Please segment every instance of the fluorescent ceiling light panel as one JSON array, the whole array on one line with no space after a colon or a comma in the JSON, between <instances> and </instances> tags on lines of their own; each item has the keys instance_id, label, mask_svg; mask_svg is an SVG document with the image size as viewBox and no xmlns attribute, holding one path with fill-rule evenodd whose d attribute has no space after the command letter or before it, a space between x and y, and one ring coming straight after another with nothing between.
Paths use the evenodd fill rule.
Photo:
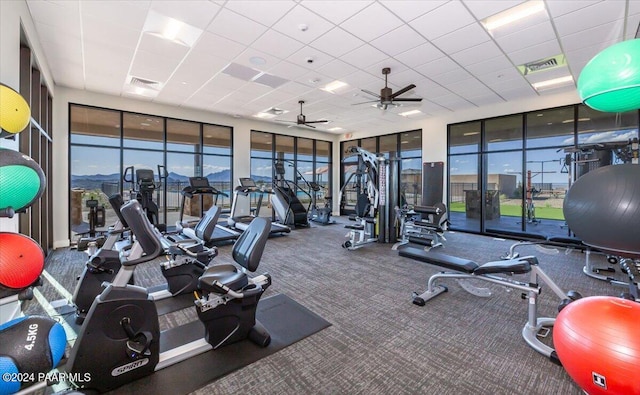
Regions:
<instances>
[{"instance_id":1,"label":"fluorescent ceiling light panel","mask_svg":"<svg viewBox=\"0 0 640 395\"><path fill-rule=\"evenodd\" d=\"M568 83L572 83L574 81L572 76L564 76L566 77L562 77L544 81L533 83L532 86L537 90L556 87L558 85L563 85Z\"/></svg>"},{"instance_id":2,"label":"fluorescent ceiling light panel","mask_svg":"<svg viewBox=\"0 0 640 395\"><path fill-rule=\"evenodd\" d=\"M263 112L260 112L252 116L262 119L271 119L277 117L277 115Z\"/></svg>"},{"instance_id":3,"label":"fluorescent ceiling light panel","mask_svg":"<svg viewBox=\"0 0 640 395\"><path fill-rule=\"evenodd\" d=\"M528 1L519 5L487 18L482 21L482 23L486 29L490 31L525 18L544 10L545 8L543 1Z\"/></svg>"},{"instance_id":4,"label":"fluorescent ceiling light panel","mask_svg":"<svg viewBox=\"0 0 640 395\"><path fill-rule=\"evenodd\" d=\"M419 110L409 110L411 111L407 111L400 113L398 113L398 115L406 117L413 115L419 114L423 113Z\"/></svg>"},{"instance_id":5,"label":"fluorescent ceiling light panel","mask_svg":"<svg viewBox=\"0 0 640 395\"><path fill-rule=\"evenodd\" d=\"M143 27L143 32L157 36L178 44L189 47L192 47L203 32L203 30L190 25L178 20L159 13L153 10L149 10L145 23Z\"/></svg>"},{"instance_id":6,"label":"fluorescent ceiling light panel","mask_svg":"<svg viewBox=\"0 0 640 395\"><path fill-rule=\"evenodd\" d=\"M326 130L333 132L344 130L343 128L339 127L333 127Z\"/></svg>"},{"instance_id":7,"label":"fluorescent ceiling light panel","mask_svg":"<svg viewBox=\"0 0 640 395\"><path fill-rule=\"evenodd\" d=\"M333 93L337 90L343 87L347 86L348 85L344 82L337 80L328 84L322 88L321 89L328 92Z\"/></svg>"}]
</instances>

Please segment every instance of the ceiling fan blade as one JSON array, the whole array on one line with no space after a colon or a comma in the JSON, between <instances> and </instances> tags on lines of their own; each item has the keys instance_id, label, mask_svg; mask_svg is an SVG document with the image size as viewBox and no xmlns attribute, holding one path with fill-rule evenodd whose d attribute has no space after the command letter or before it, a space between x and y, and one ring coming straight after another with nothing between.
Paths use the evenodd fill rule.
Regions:
<instances>
[{"instance_id":1,"label":"ceiling fan blade","mask_svg":"<svg viewBox=\"0 0 640 395\"><path fill-rule=\"evenodd\" d=\"M314 123L327 123L330 121L326 120L317 120L315 121L306 121L305 124Z\"/></svg>"},{"instance_id":2,"label":"ceiling fan blade","mask_svg":"<svg viewBox=\"0 0 640 395\"><path fill-rule=\"evenodd\" d=\"M312 125L307 124L310 122L307 122L301 125L311 128L314 128L315 130L316 127Z\"/></svg>"},{"instance_id":3,"label":"ceiling fan blade","mask_svg":"<svg viewBox=\"0 0 640 395\"><path fill-rule=\"evenodd\" d=\"M392 99L416 87L416 85L412 84L409 85L392 94L391 97Z\"/></svg>"},{"instance_id":4,"label":"ceiling fan blade","mask_svg":"<svg viewBox=\"0 0 640 395\"><path fill-rule=\"evenodd\" d=\"M276 122L287 123L294 123L295 125L296 121L282 120L277 119L273 120Z\"/></svg>"},{"instance_id":5,"label":"ceiling fan blade","mask_svg":"<svg viewBox=\"0 0 640 395\"><path fill-rule=\"evenodd\" d=\"M357 103L353 103L352 105L357 105L373 103L377 103L380 101L378 100L372 100L374 101L369 101Z\"/></svg>"},{"instance_id":6,"label":"ceiling fan blade","mask_svg":"<svg viewBox=\"0 0 640 395\"><path fill-rule=\"evenodd\" d=\"M361 91L366 93L372 96L380 98L381 97L380 95L365 89L361 89Z\"/></svg>"},{"instance_id":7,"label":"ceiling fan blade","mask_svg":"<svg viewBox=\"0 0 640 395\"><path fill-rule=\"evenodd\" d=\"M397 98L392 100L395 102L421 102L422 100L422 98Z\"/></svg>"}]
</instances>

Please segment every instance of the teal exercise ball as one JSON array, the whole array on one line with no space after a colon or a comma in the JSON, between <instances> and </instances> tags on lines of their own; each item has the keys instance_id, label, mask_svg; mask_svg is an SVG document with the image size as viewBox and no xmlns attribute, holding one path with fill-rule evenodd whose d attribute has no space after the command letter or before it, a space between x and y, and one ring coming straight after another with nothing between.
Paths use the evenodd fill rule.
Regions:
<instances>
[{"instance_id":1,"label":"teal exercise ball","mask_svg":"<svg viewBox=\"0 0 640 395\"><path fill-rule=\"evenodd\" d=\"M640 109L640 39L634 39L612 45L599 53L589 61L580 74L578 81L578 90L581 100L588 106L596 110L604 112L623 112Z\"/></svg>"},{"instance_id":2,"label":"teal exercise ball","mask_svg":"<svg viewBox=\"0 0 640 395\"><path fill-rule=\"evenodd\" d=\"M0 148L0 210L11 208L16 212L21 211L28 207L36 200L41 197L44 191L46 183L44 173L39 165L30 157L19 152L4 148Z\"/></svg>"}]
</instances>

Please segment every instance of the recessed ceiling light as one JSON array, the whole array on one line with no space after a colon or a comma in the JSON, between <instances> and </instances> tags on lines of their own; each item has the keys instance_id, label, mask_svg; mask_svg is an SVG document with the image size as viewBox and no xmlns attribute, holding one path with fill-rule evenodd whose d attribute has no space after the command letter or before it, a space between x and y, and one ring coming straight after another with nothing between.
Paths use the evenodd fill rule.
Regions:
<instances>
[{"instance_id":1,"label":"recessed ceiling light","mask_svg":"<svg viewBox=\"0 0 640 395\"><path fill-rule=\"evenodd\" d=\"M252 116L263 119L271 119L277 117L277 115L263 112L260 112Z\"/></svg>"},{"instance_id":2,"label":"recessed ceiling light","mask_svg":"<svg viewBox=\"0 0 640 395\"><path fill-rule=\"evenodd\" d=\"M322 88L321 89L328 92L332 93L336 93L334 91L346 86L348 85L344 82L337 80L328 84Z\"/></svg>"},{"instance_id":3,"label":"recessed ceiling light","mask_svg":"<svg viewBox=\"0 0 640 395\"><path fill-rule=\"evenodd\" d=\"M540 82L534 83L531 85L537 90L545 88L554 87L555 87L559 85L563 85L568 83L572 83L574 81L572 76L570 75Z\"/></svg>"},{"instance_id":4,"label":"recessed ceiling light","mask_svg":"<svg viewBox=\"0 0 640 395\"><path fill-rule=\"evenodd\" d=\"M406 111L398 114L398 115L406 117L413 115L419 114L423 113L419 110L409 110L411 111Z\"/></svg>"},{"instance_id":5,"label":"recessed ceiling light","mask_svg":"<svg viewBox=\"0 0 640 395\"><path fill-rule=\"evenodd\" d=\"M184 46L191 47L197 40L203 32L203 30L173 18L164 15L153 10L149 10L143 28L143 32L153 35Z\"/></svg>"},{"instance_id":6,"label":"recessed ceiling light","mask_svg":"<svg viewBox=\"0 0 640 395\"><path fill-rule=\"evenodd\" d=\"M490 31L517 21L542 11L545 9L543 1L526 1L526 2L485 19L482 22L486 29Z\"/></svg>"}]
</instances>

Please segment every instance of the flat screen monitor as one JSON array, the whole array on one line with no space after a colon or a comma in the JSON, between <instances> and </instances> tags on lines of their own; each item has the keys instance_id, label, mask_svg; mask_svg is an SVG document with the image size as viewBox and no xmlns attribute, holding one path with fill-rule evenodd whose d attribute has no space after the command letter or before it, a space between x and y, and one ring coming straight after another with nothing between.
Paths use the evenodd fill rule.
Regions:
<instances>
[{"instance_id":1,"label":"flat screen monitor","mask_svg":"<svg viewBox=\"0 0 640 395\"><path fill-rule=\"evenodd\" d=\"M256 185L255 181L251 178L240 178L239 180L241 188L242 187L247 188L256 187Z\"/></svg>"},{"instance_id":2,"label":"flat screen monitor","mask_svg":"<svg viewBox=\"0 0 640 395\"><path fill-rule=\"evenodd\" d=\"M189 180L190 186L193 188L202 188L209 187L210 185L208 179L205 177L190 177Z\"/></svg>"}]
</instances>

